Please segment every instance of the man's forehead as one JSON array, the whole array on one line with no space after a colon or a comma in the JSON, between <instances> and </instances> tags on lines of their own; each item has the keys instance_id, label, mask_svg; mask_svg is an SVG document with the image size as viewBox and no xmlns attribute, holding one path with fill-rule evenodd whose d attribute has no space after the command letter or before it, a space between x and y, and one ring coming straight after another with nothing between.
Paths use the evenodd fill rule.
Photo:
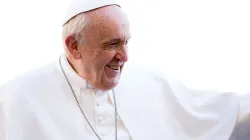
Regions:
<instances>
[{"instance_id":1,"label":"man's forehead","mask_svg":"<svg viewBox=\"0 0 250 140\"><path fill-rule=\"evenodd\" d=\"M91 35L100 39L119 38L124 38L122 39L129 38L130 34L129 29L129 23L128 19L126 15L118 6L112 5L113 6L108 6L97 9L88 13L87 12L88 23L84 28L85 33L91 34Z\"/></svg>"},{"instance_id":2,"label":"man's forehead","mask_svg":"<svg viewBox=\"0 0 250 140\"><path fill-rule=\"evenodd\" d=\"M99 41L103 42L103 41L107 42L107 41L115 39L124 40L128 40L130 37L129 22L125 14L123 14L118 8L116 12L114 12L116 7L111 6L107 6L102 9L98 9L99 12L94 12L94 11L90 13L89 12L88 19L91 22L88 22L87 26L84 27L84 30L85 34L93 39L95 38L95 41L99 42Z\"/></svg>"},{"instance_id":3,"label":"man's forehead","mask_svg":"<svg viewBox=\"0 0 250 140\"><path fill-rule=\"evenodd\" d=\"M86 14L87 20L92 23L89 25L95 25L102 24L106 22L114 21L115 23L115 20L119 19L119 22L125 24L126 21L127 23L127 17L125 13L121 10L121 8L115 5L110 5L108 6L103 7L87 12Z\"/></svg>"},{"instance_id":4,"label":"man's forehead","mask_svg":"<svg viewBox=\"0 0 250 140\"><path fill-rule=\"evenodd\" d=\"M116 5L121 7L119 0L70 0L70 3L64 17L62 25L63 25L69 21L71 19L77 15L81 13L86 12L93 10L110 5Z\"/></svg>"}]
</instances>

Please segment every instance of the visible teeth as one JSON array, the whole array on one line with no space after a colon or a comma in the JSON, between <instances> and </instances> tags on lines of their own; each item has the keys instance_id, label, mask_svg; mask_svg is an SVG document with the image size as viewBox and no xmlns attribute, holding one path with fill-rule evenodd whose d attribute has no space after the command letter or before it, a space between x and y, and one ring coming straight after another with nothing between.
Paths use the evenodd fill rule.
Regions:
<instances>
[{"instance_id":1,"label":"visible teeth","mask_svg":"<svg viewBox=\"0 0 250 140\"><path fill-rule=\"evenodd\" d=\"M117 70L121 67L117 66L110 66L112 65L108 66L113 69Z\"/></svg>"}]
</instances>

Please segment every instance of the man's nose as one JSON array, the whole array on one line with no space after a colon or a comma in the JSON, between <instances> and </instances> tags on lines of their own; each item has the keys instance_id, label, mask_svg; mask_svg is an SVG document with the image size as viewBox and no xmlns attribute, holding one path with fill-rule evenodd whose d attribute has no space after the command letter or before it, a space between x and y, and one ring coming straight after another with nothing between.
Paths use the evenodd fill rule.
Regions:
<instances>
[{"instance_id":1,"label":"man's nose","mask_svg":"<svg viewBox=\"0 0 250 140\"><path fill-rule=\"evenodd\" d=\"M117 51L116 58L117 59L121 61L126 62L128 61L128 50L127 46L122 46L124 47L120 47Z\"/></svg>"}]
</instances>

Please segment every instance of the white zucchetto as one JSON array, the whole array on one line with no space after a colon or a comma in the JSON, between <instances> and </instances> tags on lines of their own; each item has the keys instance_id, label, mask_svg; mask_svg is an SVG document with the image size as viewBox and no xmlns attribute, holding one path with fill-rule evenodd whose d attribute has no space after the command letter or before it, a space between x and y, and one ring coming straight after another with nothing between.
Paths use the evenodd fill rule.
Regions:
<instances>
[{"instance_id":1,"label":"white zucchetto","mask_svg":"<svg viewBox=\"0 0 250 140\"><path fill-rule=\"evenodd\" d=\"M81 13L89 11L102 7L110 5L119 5L117 6L121 7L119 0L70 0L70 3L65 14L62 25L63 25L69 21L72 18Z\"/></svg>"}]
</instances>

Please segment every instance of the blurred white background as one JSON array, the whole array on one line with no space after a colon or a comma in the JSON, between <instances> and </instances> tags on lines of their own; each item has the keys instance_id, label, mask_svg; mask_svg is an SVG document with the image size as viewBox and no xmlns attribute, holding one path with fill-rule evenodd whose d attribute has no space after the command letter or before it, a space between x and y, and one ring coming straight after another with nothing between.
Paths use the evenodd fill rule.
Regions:
<instances>
[{"instance_id":1,"label":"blurred white background","mask_svg":"<svg viewBox=\"0 0 250 140\"><path fill-rule=\"evenodd\" d=\"M142 64L157 68L173 75L185 83L188 87L199 89L214 89L224 91L235 91L242 94L250 91L250 5L250 0L211 0L207 1L197 0L157 0L153 1L145 0L123 0L123 7L130 19L132 28L132 38L129 45L130 49L130 61L137 61ZM58 58L63 51L61 39L61 22L68 0L0 0L0 81L0 85L6 82L16 76L28 70L47 63Z\"/></svg>"}]
</instances>

